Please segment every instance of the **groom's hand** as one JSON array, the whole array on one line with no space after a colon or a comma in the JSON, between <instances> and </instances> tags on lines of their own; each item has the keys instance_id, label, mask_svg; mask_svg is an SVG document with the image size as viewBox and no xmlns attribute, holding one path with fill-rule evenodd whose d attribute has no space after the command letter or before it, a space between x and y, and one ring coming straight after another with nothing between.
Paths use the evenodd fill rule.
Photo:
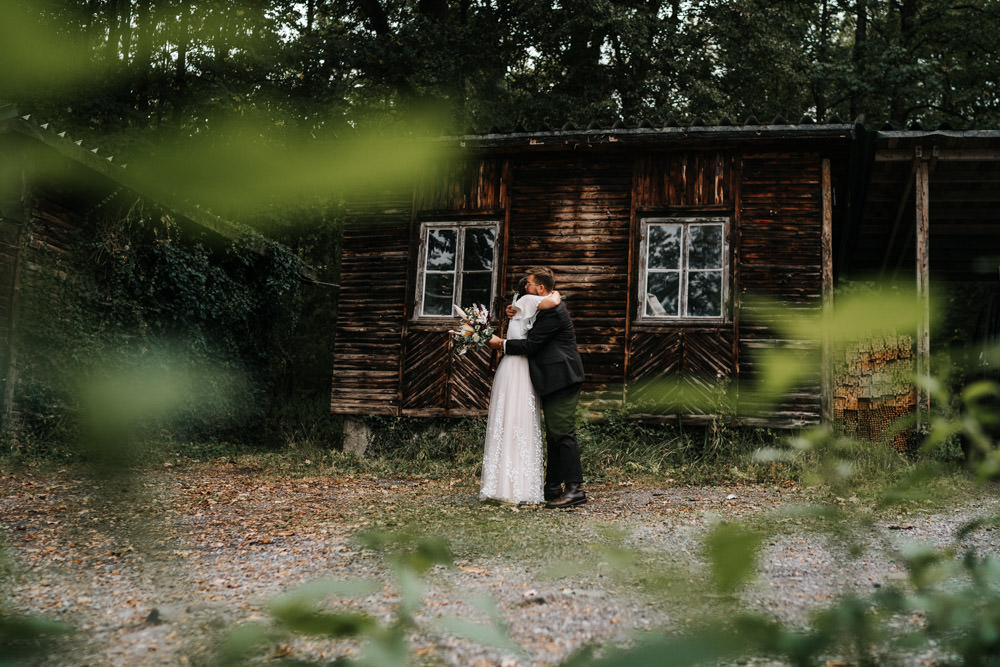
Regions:
<instances>
[{"instance_id":1,"label":"groom's hand","mask_svg":"<svg viewBox=\"0 0 1000 667\"><path fill-rule=\"evenodd\" d=\"M504 340L497 335L493 335L490 340L488 344L493 349L502 349Z\"/></svg>"}]
</instances>

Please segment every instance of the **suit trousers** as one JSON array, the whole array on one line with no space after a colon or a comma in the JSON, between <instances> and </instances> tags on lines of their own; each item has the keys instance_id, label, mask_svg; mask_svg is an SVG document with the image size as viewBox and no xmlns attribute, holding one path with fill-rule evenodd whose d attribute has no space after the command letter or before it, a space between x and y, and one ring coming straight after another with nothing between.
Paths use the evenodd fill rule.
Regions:
<instances>
[{"instance_id":1,"label":"suit trousers","mask_svg":"<svg viewBox=\"0 0 1000 667\"><path fill-rule=\"evenodd\" d=\"M583 478L575 427L575 417L580 394L581 384L577 383L561 389L541 397L546 432L547 458L545 481L546 485L556 485L564 482L582 484Z\"/></svg>"}]
</instances>

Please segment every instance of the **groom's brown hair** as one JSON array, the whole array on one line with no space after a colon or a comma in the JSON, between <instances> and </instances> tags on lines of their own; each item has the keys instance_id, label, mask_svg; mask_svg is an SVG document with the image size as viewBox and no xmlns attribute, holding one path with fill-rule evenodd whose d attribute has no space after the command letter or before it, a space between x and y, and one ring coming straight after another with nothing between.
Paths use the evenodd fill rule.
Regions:
<instances>
[{"instance_id":1,"label":"groom's brown hair","mask_svg":"<svg viewBox=\"0 0 1000 667\"><path fill-rule=\"evenodd\" d=\"M545 287L547 291L552 292L555 288L555 280L553 272L548 267L534 267L527 270L526 276L531 275L535 276L535 282Z\"/></svg>"}]
</instances>

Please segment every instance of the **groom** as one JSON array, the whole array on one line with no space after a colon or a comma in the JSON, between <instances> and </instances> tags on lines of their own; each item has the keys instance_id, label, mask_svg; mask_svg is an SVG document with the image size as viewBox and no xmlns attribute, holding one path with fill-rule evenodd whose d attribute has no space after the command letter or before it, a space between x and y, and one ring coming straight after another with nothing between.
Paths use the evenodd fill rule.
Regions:
<instances>
[{"instance_id":1,"label":"groom","mask_svg":"<svg viewBox=\"0 0 1000 667\"><path fill-rule=\"evenodd\" d=\"M547 455L544 496L548 506L554 508L565 508L587 503L587 497L582 487L583 477L574 423L576 409L584 376L582 361L577 348L573 324L564 303L560 302L555 308L539 310L534 324L524 340L506 340L494 335L488 344L495 349L503 349L506 354L527 355L531 380L541 399L546 431ZM550 269L543 267L528 269L526 276L527 293L545 297L555 289L554 275Z\"/></svg>"}]
</instances>

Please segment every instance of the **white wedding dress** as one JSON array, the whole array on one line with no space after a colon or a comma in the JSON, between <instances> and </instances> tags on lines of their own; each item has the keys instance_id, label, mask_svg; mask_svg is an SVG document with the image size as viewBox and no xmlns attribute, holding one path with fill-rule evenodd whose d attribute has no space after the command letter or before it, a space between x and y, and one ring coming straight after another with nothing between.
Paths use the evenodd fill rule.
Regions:
<instances>
[{"instance_id":1,"label":"white wedding dress","mask_svg":"<svg viewBox=\"0 0 1000 667\"><path fill-rule=\"evenodd\" d=\"M492 387L485 444L480 498L499 500L514 503L543 503L543 476L542 437L539 400L531 382L527 357L520 355L504 355L497 368ZM534 322L538 305L543 297L527 294L515 301L518 312L508 323L507 339L524 339Z\"/></svg>"}]
</instances>

